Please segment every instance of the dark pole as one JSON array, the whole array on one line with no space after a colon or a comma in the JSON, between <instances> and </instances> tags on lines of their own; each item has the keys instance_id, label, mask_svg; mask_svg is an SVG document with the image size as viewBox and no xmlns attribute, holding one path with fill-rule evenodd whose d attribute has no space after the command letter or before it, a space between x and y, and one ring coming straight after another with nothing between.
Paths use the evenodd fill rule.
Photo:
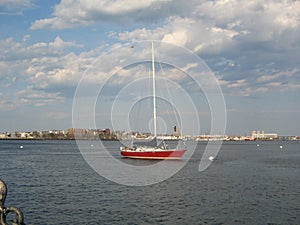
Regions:
<instances>
[{"instance_id":1,"label":"dark pole","mask_svg":"<svg viewBox=\"0 0 300 225\"><path fill-rule=\"evenodd\" d=\"M9 223L7 223L6 218L9 213L14 213L15 215L15 219L11 221L11 224L14 225L25 225L23 221L24 220L23 213L17 208L13 206L11 206L5 207L4 204L6 198L7 192L7 187L5 183L0 178L0 225L9 225Z\"/></svg>"}]
</instances>

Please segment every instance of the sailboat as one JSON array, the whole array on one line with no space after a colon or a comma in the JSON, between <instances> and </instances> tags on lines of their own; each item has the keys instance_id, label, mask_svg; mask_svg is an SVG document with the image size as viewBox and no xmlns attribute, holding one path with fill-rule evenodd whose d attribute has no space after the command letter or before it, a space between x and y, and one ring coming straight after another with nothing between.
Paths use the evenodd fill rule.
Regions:
<instances>
[{"instance_id":1,"label":"sailboat","mask_svg":"<svg viewBox=\"0 0 300 225\"><path fill-rule=\"evenodd\" d=\"M157 140L157 126L156 103L156 83L155 72L154 49L154 44L152 41L152 80L153 102L153 119L154 133L154 137L151 141L135 143L132 147L124 146L120 147L120 151L122 156L124 157L138 159L156 159L160 160L167 159L180 159L186 151L187 150L168 149L168 146L167 146L164 141L163 143L158 145Z\"/></svg>"}]
</instances>

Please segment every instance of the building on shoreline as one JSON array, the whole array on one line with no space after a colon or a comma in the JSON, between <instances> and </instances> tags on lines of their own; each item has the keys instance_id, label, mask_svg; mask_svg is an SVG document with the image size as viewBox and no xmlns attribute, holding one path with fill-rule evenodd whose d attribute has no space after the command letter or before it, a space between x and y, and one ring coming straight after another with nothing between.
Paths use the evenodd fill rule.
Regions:
<instances>
[{"instance_id":1,"label":"building on shoreline","mask_svg":"<svg viewBox=\"0 0 300 225\"><path fill-rule=\"evenodd\" d=\"M263 131L252 131L251 137L254 139L265 140L275 140L279 138L278 134L276 133L266 133Z\"/></svg>"},{"instance_id":2,"label":"building on shoreline","mask_svg":"<svg viewBox=\"0 0 300 225\"><path fill-rule=\"evenodd\" d=\"M27 132L22 132L18 131L14 132L0 132L0 139L41 140L72 140L76 139L81 140L127 140L150 139L153 137L150 132L128 131L112 131L108 128L102 129L71 128L64 130L35 131ZM266 133L263 131L252 131L251 135L216 135L212 134L198 135L184 135L166 134L162 134L158 135L157 139L172 140L184 140L207 141L238 141L273 140L300 140L300 136L280 136L276 133Z\"/></svg>"},{"instance_id":3,"label":"building on shoreline","mask_svg":"<svg viewBox=\"0 0 300 225\"><path fill-rule=\"evenodd\" d=\"M18 131L14 132L10 132L0 133L0 139L10 139L33 140L72 140L76 138L76 139L91 140L103 139L108 140L114 140L116 139L116 135L112 132L111 132L109 128L103 129L81 129L69 128L71 129L63 130L54 130L42 131L20 132Z\"/></svg>"}]
</instances>

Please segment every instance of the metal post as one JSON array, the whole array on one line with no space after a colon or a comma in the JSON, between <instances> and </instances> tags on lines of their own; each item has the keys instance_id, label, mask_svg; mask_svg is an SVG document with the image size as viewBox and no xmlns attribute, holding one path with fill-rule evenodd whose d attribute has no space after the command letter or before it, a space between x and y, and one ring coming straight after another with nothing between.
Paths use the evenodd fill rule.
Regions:
<instances>
[{"instance_id":1,"label":"metal post","mask_svg":"<svg viewBox=\"0 0 300 225\"><path fill-rule=\"evenodd\" d=\"M22 214L21 210L13 206L11 206L5 207L4 204L6 198L7 192L7 187L5 183L0 178L0 225L10 225L8 224L17 225L25 225L23 221L24 221L23 212ZM12 223L7 223L6 218L9 213L14 213L15 215L15 219L9 222L11 222Z\"/></svg>"}]
</instances>

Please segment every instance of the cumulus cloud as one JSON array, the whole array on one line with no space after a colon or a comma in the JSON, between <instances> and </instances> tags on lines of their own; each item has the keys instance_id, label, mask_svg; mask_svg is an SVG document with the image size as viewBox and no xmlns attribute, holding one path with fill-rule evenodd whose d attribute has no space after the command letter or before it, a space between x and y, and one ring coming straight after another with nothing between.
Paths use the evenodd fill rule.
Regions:
<instances>
[{"instance_id":1,"label":"cumulus cloud","mask_svg":"<svg viewBox=\"0 0 300 225\"><path fill-rule=\"evenodd\" d=\"M297 60L300 56L299 48L300 28L300 3L296 1L238 1L232 0L228 1L218 0L216 1L198 1L198 3L192 2L193 8L186 17L172 16L167 17L162 25L151 29L137 29L120 33L119 38L126 41L134 40L157 39L183 46L191 49L204 59L219 78L226 93L238 94L247 96L276 91L282 91L295 90L298 86L291 83L300 81L294 78L288 82L286 77L279 74L288 71L300 70ZM274 81L282 80L286 83L274 89ZM295 72L293 77L299 77L299 73ZM268 86L268 82L273 84Z\"/></svg>"},{"instance_id":2,"label":"cumulus cloud","mask_svg":"<svg viewBox=\"0 0 300 225\"><path fill-rule=\"evenodd\" d=\"M164 12L162 15L157 12L167 8L173 2L169 0L126 0L128 1L120 0L110 0L94 1L86 0L78 1L80 0L71 1L63 0L54 7L53 17L37 20L32 24L31 29L60 29L76 27L76 26L89 25L95 22L108 22L123 23L127 21L156 20L165 16ZM153 15L155 15L157 19L154 19Z\"/></svg>"},{"instance_id":3,"label":"cumulus cloud","mask_svg":"<svg viewBox=\"0 0 300 225\"><path fill-rule=\"evenodd\" d=\"M4 61L9 60L16 60L29 59L37 57L38 58L45 55L49 56L50 55L55 56L63 54L67 51L73 48L79 48L83 46L77 44L73 41L69 42L63 41L58 35L53 42L38 42L32 45L27 46L24 42L16 42L13 38L9 38L1 40L0 41L0 48L2 53L0 57L0 59L3 59Z\"/></svg>"},{"instance_id":4,"label":"cumulus cloud","mask_svg":"<svg viewBox=\"0 0 300 225\"><path fill-rule=\"evenodd\" d=\"M296 1L242 1L233 0L229 1L218 0L216 1L190 1L193 8L188 11L184 11L184 16L178 16L166 14L163 26L156 27L153 29L137 29L130 32L124 32L120 34L120 39L159 39L185 46L199 53L204 54L210 53L217 54L227 51L233 54L237 51L246 51L253 48L253 46L260 47L271 50L278 51L292 47L297 41L299 37L300 3Z\"/></svg>"},{"instance_id":5,"label":"cumulus cloud","mask_svg":"<svg viewBox=\"0 0 300 225\"><path fill-rule=\"evenodd\" d=\"M16 96L21 104L37 106L38 107L43 106L54 103L63 103L64 101L64 97L60 95L60 93L59 92L55 93L48 93L35 90L30 87L29 88L16 92L15 96Z\"/></svg>"},{"instance_id":6,"label":"cumulus cloud","mask_svg":"<svg viewBox=\"0 0 300 225\"><path fill-rule=\"evenodd\" d=\"M113 22L120 25L129 24L132 29L125 28L119 33L113 32L109 33L109 38L113 37L121 42L127 42L154 39L181 46L187 47L204 59L219 79L222 86L227 93L238 94L246 96L279 90L285 91L297 89L299 85L295 85L299 80L299 66L297 61L300 56L299 48L300 30L300 2L291 0L277 1L266 0L260 1L247 1L229 0L201 1L191 0L188 5L184 0L166 0L162 1L152 0L128 0L98 1L80 0L73 1L63 0L54 7L53 14L47 18L42 18L32 23L31 29L56 29L73 28L79 26L88 26L95 23ZM0 77L11 73L10 81L15 77L14 73L10 68L10 61L14 61L14 70L21 71L36 88L54 91L68 87L74 87L84 72L97 56L100 50L85 51L75 54L72 48L83 47L72 41L65 41L58 37L51 42L39 42L29 46L16 42L12 39L0 40L1 57L0 69L1 67ZM103 66L110 64L118 65L123 57L133 57L128 49L124 51L116 52L104 59ZM108 74L102 73L94 73L89 78L91 82L103 82ZM128 75L127 70L123 70L119 75L118 84L125 82ZM112 45L111 49L117 47Z\"/></svg>"},{"instance_id":7,"label":"cumulus cloud","mask_svg":"<svg viewBox=\"0 0 300 225\"><path fill-rule=\"evenodd\" d=\"M3 7L11 8L15 7L13 8L25 7L29 7L31 5L31 1L29 0L0 0L0 6Z\"/></svg>"},{"instance_id":8,"label":"cumulus cloud","mask_svg":"<svg viewBox=\"0 0 300 225\"><path fill-rule=\"evenodd\" d=\"M31 2L31 0L0 0L0 15L6 15L17 14L21 14L23 10L24 10L31 7L33 5Z\"/></svg>"},{"instance_id":9,"label":"cumulus cloud","mask_svg":"<svg viewBox=\"0 0 300 225\"><path fill-rule=\"evenodd\" d=\"M29 80L37 87L35 88L51 91L51 90L55 91L59 90L67 94L69 94L64 91L69 91L68 88L71 88L73 92L80 79L89 65L93 62L94 58L90 58L80 54L76 56L76 54L72 52L67 54L59 56L54 57L48 56L49 57L35 58L31 59L26 70L26 74L29 75Z\"/></svg>"},{"instance_id":10,"label":"cumulus cloud","mask_svg":"<svg viewBox=\"0 0 300 225\"><path fill-rule=\"evenodd\" d=\"M53 84L59 84L63 87L74 81L73 80L76 76L74 73L80 65L76 59L76 55L69 53L70 49L81 47L81 46L72 41L68 42L63 40L57 36L53 42L38 42L31 45L26 44L26 42L17 42L10 38L0 40L0 50L2 53L0 57L0 66L1 92L6 93L6 99L11 99L8 101L0 103L10 109L9 105L14 105L15 107L26 104L31 104L38 106L60 102L64 99L65 95L61 89L51 89Z\"/></svg>"}]
</instances>

